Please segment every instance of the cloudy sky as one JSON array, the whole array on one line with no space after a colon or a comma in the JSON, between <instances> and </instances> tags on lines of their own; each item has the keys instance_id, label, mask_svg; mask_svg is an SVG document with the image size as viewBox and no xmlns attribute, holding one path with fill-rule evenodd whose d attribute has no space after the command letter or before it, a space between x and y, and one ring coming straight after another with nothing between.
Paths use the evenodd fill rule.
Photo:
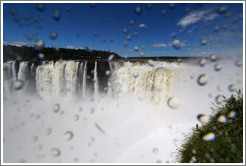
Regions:
<instances>
[{"instance_id":1,"label":"cloudy sky","mask_svg":"<svg viewBox=\"0 0 246 166\"><path fill-rule=\"evenodd\" d=\"M206 56L212 53L225 54L242 52L243 44L243 5L235 3L218 4L214 3L201 3L197 4L187 3L178 4L158 3L125 3L121 4L117 3L98 3L94 4L86 3L52 3L40 4L34 3L3 3L3 38L4 44L15 45L26 45L31 46L37 44L47 47L58 47L78 49L90 48L98 50L114 51L122 56Z\"/></svg>"}]
</instances>

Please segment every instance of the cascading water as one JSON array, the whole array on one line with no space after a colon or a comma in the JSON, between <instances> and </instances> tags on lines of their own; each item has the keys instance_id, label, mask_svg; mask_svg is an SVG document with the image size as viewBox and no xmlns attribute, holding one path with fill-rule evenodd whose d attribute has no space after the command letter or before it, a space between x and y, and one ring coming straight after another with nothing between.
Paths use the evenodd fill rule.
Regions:
<instances>
[{"instance_id":1,"label":"cascading water","mask_svg":"<svg viewBox=\"0 0 246 166\"><path fill-rule=\"evenodd\" d=\"M86 95L93 95L89 92L92 92L94 97L97 98L99 94L99 86L101 86L98 76L100 62L93 62L93 68L89 68L93 71L89 71L88 65L92 65L92 63L73 61L58 61L56 62L44 62L40 65L38 65L35 73L35 65L31 64L30 70L27 62L20 62L19 66L18 79L30 82L31 74L35 79L35 86L38 95L46 97L49 96L58 96L77 97L79 96L86 97ZM155 62L154 66L144 62L109 62L109 69L106 70L104 78L108 78L108 73L110 69L110 77L107 82L107 94L111 97L119 97L126 94L139 95L140 98L148 98L157 103L163 102L167 98L170 84L173 84L178 74L176 69L168 67L166 62ZM10 66L8 77L15 81L15 76L14 71L16 71L15 66L15 62L5 63ZM90 72L92 74L93 86L89 86L90 82L88 82Z\"/></svg>"},{"instance_id":2,"label":"cascading water","mask_svg":"<svg viewBox=\"0 0 246 166\"><path fill-rule=\"evenodd\" d=\"M89 71L88 62L64 61L58 61L56 62L44 62L40 65L38 65L35 73L35 65L31 64L30 70L28 67L28 62L20 62L19 66L18 79L30 82L30 76L34 74L36 85L35 85L38 96L58 96L77 97L79 96L86 97L86 95L93 95L88 92L92 92L95 98L97 98L99 93L99 86L103 86L99 82L98 75L100 62L94 62L94 66L92 71ZM156 62L154 66L149 65L143 61L142 63L136 62L109 62L109 69L105 73L105 78L107 78L109 74L107 73L110 69L110 77L107 82L107 94L111 97L119 97L125 94L140 95L140 98L147 98L157 103L163 102L168 96L169 85L173 83L178 73L175 69L168 67L166 62ZM15 80L15 62L9 62L4 65L9 65L9 76L13 80ZM88 86L90 82L88 83L87 79L90 78L89 73L93 73L93 86Z\"/></svg>"}]
</instances>

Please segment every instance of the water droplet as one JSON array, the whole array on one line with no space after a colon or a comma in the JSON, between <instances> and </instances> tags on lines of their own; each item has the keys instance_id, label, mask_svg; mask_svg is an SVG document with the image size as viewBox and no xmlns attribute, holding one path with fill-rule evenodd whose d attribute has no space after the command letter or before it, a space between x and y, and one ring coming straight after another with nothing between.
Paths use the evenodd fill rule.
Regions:
<instances>
[{"instance_id":1,"label":"water droplet","mask_svg":"<svg viewBox=\"0 0 246 166\"><path fill-rule=\"evenodd\" d=\"M142 10L140 6L137 6L135 10L135 14L137 15L141 15L142 14Z\"/></svg>"},{"instance_id":2,"label":"water droplet","mask_svg":"<svg viewBox=\"0 0 246 166\"><path fill-rule=\"evenodd\" d=\"M13 82L13 86L15 90L20 90L24 87L25 83L24 81L20 80L16 80Z\"/></svg>"},{"instance_id":3,"label":"water droplet","mask_svg":"<svg viewBox=\"0 0 246 166\"><path fill-rule=\"evenodd\" d=\"M34 136L33 135L32 140L33 143L37 142L38 138L38 136Z\"/></svg>"},{"instance_id":4,"label":"water droplet","mask_svg":"<svg viewBox=\"0 0 246 166\"><path fill-rule=\"evenodd\" d=\"M47 128L46 130L46 134L49 135L52 133L52 129L51 128Z\"/></svg>"},{"instance_id":5,"label":"water droplet","mask_svg":"<svg viewBox=\"0 0 246 166\"><path fill-rule=\"evenodd\" d=\"M229 115L228 113L228 118L235 118L237 114L235 111L230 111Z\"/></svg>"},{"instance_id":6,"label":"water droplet","mask_svg":"<svg viewBox=\"0 0 246 166\"><path fill-rule=\"evenodd\" d=\"M127 46L128 44L128 42L126 40L124 43L124 46Z\"/></svg>"},{"instance_id":7,"label":"water droplet","mask_svg":"<svg viewBox=\"0 0 246 166\"><path fill-rule=\"evenodd\" d=\"M115 55L113 54L111 54L108 58L108 62L110 62L114 59Z\"/></svg>"},{"instance_id":8,"label":"water droplet","mask_svg":"<svg viewBox=\"0 0 246 166\"><path fill-rule=\"evenodd\" d=\"M204 38L201 39L201 44L204 45L208 44L207 43L206 39Z\"/></svg>"},{"instance_id":9,"label":"water droplet","mask_svg":"<svg viewBox=\"0 0 246 166\"><path fill-rule=\"evenodd\" d=\"M235 84L232 84L228 86L229 91L231 91L232 92L237 90L237 88Z\"/></svg>"},{"instance_id":10,"label":"water droplet","mask_svg":"<svg viewBox=\"0 0 246 166\"><path fill-rule=\"evenodd\" d=\"M154 67L155 66L155 62L152 60L148 60L147 62L150 67Z\"/></svg>"},{"instance_id":11,"label":"water droplet","mask_svg":"<svg viewBox=\"0 0 246 166\"><path fill-rule=\"evenodd\" d=\"M157 160L156 163L162 163L162 161L161 160Z\"/></svg>"},{"instance_id":12,"label":"water droplet","mask_svg":"<svg viewBox=\"0 0 246 166\"><path fill-rule=\"evenodd\" d=\"M104 73L107 75L110 75L111 71L110 73L110 70L108 70Z\"/></svg>"},{"instance_id":13,"label":"water droplet","mask_svg":"<svg viewBox=\"0 0 246 166\"><path fill-rule=\"evenodd\" d=\"M144 56L144 53L142 52L141 51L140 56Z\"/></svg>"},{"instance_id":14,"label":"water droplet","mask_svg":"<svg viewBox=\"0 0 246 166\"><path fill-rule=\"evenodd\" d=\"M147 8L150 9L152 8L152 4L147 4Z\"/></svg>"},{"instance_id":15,"label":"water droplet","mask_svg":"<svg viewBox=\"0 0 246 166\"><path fill-rule=\"evenodd\" d=\"M208 76L206 74L202 74L198 77L197 82L200 86L203 86L207 84L208 80Z\"/></svg>"},{"instance_id":16,"label":"water droplet","mask_svg":"<svg viewBox=\"0 0 246 166\"><path fill-rule=\"evenodd\" d=\"M241 60L237 60L236 59L235 64L237 67L241 67L242 65L242 61Z\"/></svg>"},{"instance_id":17,"label":"water droplet","mask_svg":"<svg viewBox=\"0 0 246 166\"><path fill-rule=\"evenodd\" d=\"M181 45L181 42L178 40L174 40L172 44L175 49L180 49Z\"/></svg>"},{"instance_id":18,"label":"water droplet","mask_svg":"<svg viewBox=\"0 0 246 166\"><path fill-rule=\"evenodd\" d=\"M168 106L172 109L177 109L179 106L179 100L178 99L174 97L170 97L167 102Z\"/></svg>"},{"instance_id":19,"label":"water droplet","mask_svg":"<svg viewBox=\"0 0 246 166\"><path fill-rule=\"evenodd\" d=\"M217 13L221 14L225 14L227 11L227 7L225 6L221 6L217 9Z\"/></svg>"},{"instance_id":20,"label":"water droplet","mask_svg":"<svg viewBox=\"0 0 246 166\"><path fill-rule=\"evenodd\" d=\"M221 123L227 123L227 118L223 115L219 115L217 120Z\"/></svg>"},{"instance_id":21,"label":"water droplet","mask_svg":"<svg viewBox=\"0 0 246 166\"><path fill-rule=\"evenodd\" d=\"M170 4L168 5L169 9L174 9L175 8L175 4Z\"/></svg>"},{"instance_id":22,"label":"water droplet","mask_svg":"<svg viewBox=\"0 0 246 166\"><path fill-rule=\"evenodd\" d=\"M215 32L218 32L219 30L219 26L215 26L214 29Z\"/></svg>"},{"instance_id":23,"label":"water droplet","mask_svg":"<svg viewBox=\"0 0 246 166\"><path fill-rule=\"evenodd\" d=\"M217 104L222 104L224 100L223 96L221 95L217 95L215 99Z\"/></svg>"},{"instance_id":24,"label":"water droplet","mask_svg":"<svg viewBox=\"0 0 246 166\"><path fill-rule=\"evenodd\" d=\"M196 155L197 153L198 152L194 149L192 149L192 154Z\"/></svg>"},{"instance_id":25,"label":"water droplet","mask_svg":"<svg viewBox=\"0 0 246 166\"><path fill-rule=\"evenodd\" d=\"M74 121L78 121L80 117L77 113L75 116L74 114Z\"/></svg>"},{"instance_id":26,"label":"water droplet","mask_svg":"<svg viewBox=\"0 0 246 166\"><path fill-rule=\"evenodd\" d=\"M43 60L45 57L46 56L42 53L39 53L38 55L38 59Z\"/></svg>"},{"instance_id":27,"label":"water droplet","mask_svg":"<svg viewBox=\"0 0 246 166\"><path fill-rule=\"evenodd\" d=\"M197 117L198 120L203 124L208 122L209 121L209 117L203 114L198 114Z\"/></svg>"},{"instance_id":28,"label":"water droplet","mask_svg":"<svg viewBox=\"0 0 246 166\"><path fill-rule=\"evenodd\" d=\"M50 36L49 36L51 40L53 40L57 38L57 33L50 33Z\"/></svg>"},{"instance_id":29,"label":"water droplet","mask_svg":"<svg viewBox=\"0 0 246 166\"><path fill-rule=\"evenodd\" d=\"M222 29L227 29L228 27L228 25L227 24L223 24L222 27Z\"/></svg>"},{"instance_id":30,"label":"water droplet","mask_svg":"<svg viewBox=\"0 0 246 166\"><path fill-rule=\"evenodd\" d=\"M215 62L217 58L216 55L212 54L211 56L210 54L210 60L213 62Z\"/></svg>"},{"instance_id":31,"label":"water droplet","mask_svg":"<svg viewBox=\"0 0 246 166\"><path fill-rule=\"evenodd\" d=\"M129 40L131 40L131 36L129 34L127 37L127 40L131 41Z\"/></svg>"},{"instance_id":32,"label":"water droplet","mask_svg":"<svg viewBox=\"0 0 246 166\"><path fill-rule=\"evenodd\" d=\"M134 23L133 19L132 21L131 19L129 22L130 25L133 25Z\"/></svg>"},{"instance_id":33,"label":"water droplet","mask_svg":"<svg viewBox=\"0 0 246 166\"><path fill-rule=\"evenodd\" d=\"M96 7L96 3L91 3L90 6L91 7L93 8Z\"/></svg>"},{"instance_id":34,"label":"water droplet","mask_svg":"<svg viewBox=\"0 0 246 166\"><path fill-rule=\"evenodd\" d=\"M60 19L60 12L58 10L54 10L53 13L53 18L55 21L59 21Z\"/></svg>"},{"instance_id":35,"label":"water droplet","mask_svg":"<svg viewBox=\"0 0 246 166\"><path fill-rule=\"evenodd\" d=\"M128 33L128 29L124 28L123 31L123 33L127 34Z\"/></svg>"},{"instance_id":36,"label":"water droplet","mask_svg":"<svg viewBox=\"0 0 246 166\"><path fill-rule=\"evenodd\" d=\"M110 40L110 42L113 42L114 41L114 37L111 37Z\"/></svg>"},{"instance_id":37,"label":"water droplet","mask_svg":"<svg viewBox=\"0 0 246 166\"><path fill-rule=\"evenodd\" d=\"M53 106L53 110L56 114L60 109L60 105L58 104L54 104Z\"/></svg>"},{"instance_id":38,"label":"water droplet","mask_svg":"<svg viewBox=\"0 0 246 166\"><path fill-rule=\"evenodd\" d=\"M161 12L162 15L165 15L166 13L165 9L164 11L163 9Z\"/></svg>"},{"instance_id":39,"label":"water droplet","mask_svg":"<svg viewBox=\"0 0 246 166\"><path fill-rule=\"evenodd\" d=\"M195 156L192 156L189 162L190 163L195 163L197 160Z\"/></svg>"},{"instance_id":40,"label":"water droplet","mask_svg":"<svg viewBox=\"0 0 246 166\"><path fill-rule=\"evenodd\" d=\"M45 4L41 3L37 4L37 7L36 7L38 11L42 12L43 11L45 10Z\"/></svg>"},{"instance_id":41,"label":"water droplet","mask_svg":"<svg viewBox=\"0 0 246 166\"><path fill-rule=\"evenodd\" d=\"M57 148L52 148L51 151L51 155L54 157L59 157L61 155L61 151Z\"/></svg>"},{"instance_id":42,"label":"water droplet","mask_svg":"<svg viewBox=\"0 0 246 166\"><path fill-rule=\"evenodd\" d=\"M214 133L210 132L205 134L204 134L202 138L203 140L209 142L207 141L211 141L215 140L216 136Z\"/></svg>"},{"instance_id":43,"label":"water droplet","mask_svg":"<svg viewBox=\"0 0 246 166\"><path fill-rule=\"evenodd\" d=\"M231 144L231 150L233 153L237 153L237 146L235 144Z\"/></svg>"},{"instance_id":44,"label":"water droplet","mask_svg":"<svg viewBox=\"0 0 246 166\"><path fill-rule=\"evenodd\" d=\"M85 46L85 50L88 52L92 52L94 50L89 46Z\"/></svg>"},{"instance_id":45,"label":"water droplet","mask_svg":"<svg viewBox=\"0 0 246 166\"><path fill-rule=\"evenodd\" d=\"M198 64L202 67L206 64L206 62L205 58L204 58L200 59L200 60Z\"/></svg>"},{"instance_id":46,"label":"water droplet","mask_svg":"<svg viewBox=\"0 0 246 166\"><path fill-rule=\"evenodd\" d=\"M135 46L134 49L134 51L139 51L139 47L137 46Z\"/></svg>"},{"instance_id":47,"label":"water droplet","mask_svg":"<svg viewBox=\"0 0 246 166\"><path fill-rule=\"evenodd\" d=\"M152 152L155 154L159 152L159 149L155 147L155 148L152 149Z\"/></svg>"},{"instance_id":48,"label":"water droplet","mask_svg":"<svg viewBox=\"0 0 246 166\"><path fill-rule=\"evenodd\" d=\"M67 141L71 140L73 137L73 132L72 131L69 131L65 132L64 136Z\"/></svg>"},{"instance_id":49,"label":"water droplet","mask_svg":"<svg viewBox=\"0 0 246 166\"><path fill-rule=\"evenodd\" d=\"M220 64L215 64L214 67L215 72L216 71L220 71L222 68Z\"/></svg>"},{"instance_id":50,"label":"water droplet","mask_svg":"<svg viewBox=\"0 0 246 166\"><path fill-rule=\"evenodd\" d=\"M43 47L44 47L44 41L43 40L39 40L36 44L35 42L35 48L39 49Z\"/></svg>"}]
</instances>

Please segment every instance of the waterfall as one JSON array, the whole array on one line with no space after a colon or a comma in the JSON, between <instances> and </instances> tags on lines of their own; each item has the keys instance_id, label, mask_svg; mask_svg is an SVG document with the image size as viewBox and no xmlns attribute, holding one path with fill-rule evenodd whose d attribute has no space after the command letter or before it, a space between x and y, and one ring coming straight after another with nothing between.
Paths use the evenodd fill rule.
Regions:
<instances>
[{"instance_id":1,"label":"waterfall","mask_svg":"<svg viewBox=\"0 0 246 166\"><path fill-rule=\"evenodd\" d=\"M93 79L94 83L94 93L96 99L98 96L99 89L98 84L97 70L97 62L95 62L94 73L94 81Z\"/></svg>"},{"instance_id":2,"label":"waterfall","mask_svg":"<svg viewBox=\"0 0 246 166\"><path fill-rule=\"evenodd\" d=\"M86 83L87 69L87 63L86 61L84 65L83 76L83 80L82 87L83 85L82 92L82 97L85 98L86 94Z\"/></svg>"},{"instance_id":3,"label":"waterfall","mask_svg":"<svg viewBox=\"0 0 246 166\"><path fill-rule=\"evenodd\" d=\"M165 62L156 62L150 65L145 62L98 62L88 61L90 62L66 61L61 60L56 62L42 62L42 64L36 64L29 62L20 62L18 71L16 67L16 62L12 62L4 63L4 76L5 84L7 80L16 80L16 70L18 73L17 78L25 81L25 85L31 87L29 90L36 90L37 94L44 97L49 96L81 97L85 98L91 95L96 99L100 93L105 93L110 97L117 98L125 94L136 95L141 95L141 98L148 98L157 103L164 102L168 96L169 88L177 76L178 73ZM30 86L32 82L32 87ZM12 86L9 82L10 86Z\"/></svg>"}]
</instances>

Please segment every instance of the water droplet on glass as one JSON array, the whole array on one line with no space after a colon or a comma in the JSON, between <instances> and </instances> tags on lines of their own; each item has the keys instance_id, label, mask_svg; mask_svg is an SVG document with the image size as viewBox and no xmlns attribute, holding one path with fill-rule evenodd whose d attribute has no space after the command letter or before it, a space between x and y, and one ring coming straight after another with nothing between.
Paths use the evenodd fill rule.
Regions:
<instances>
[{"instance_id":1,"label":"water droplet on glass","mask_svg":"<svg viewBox=\"0 0 246 166\"><path fill-rule=\"evenodd\" d=\"M59 21L60 19L60 12L58 10L54 10L53 13L53 18L55 21Z\"/></svg>"},{"instance_id":2,"label":"water droplet on glass","mask_svg":"<svg viewBox=\"0 0 246 166\"><path fill-rule=\"evenodd\" d=\"M155 62L152 60L148 60L147 62L150 67L154 67L155 66Z\"/></svg>"},{"instance_id":3,"label":"water droplet on glass","mask_svg":"<svg viewBox=\"0 0 246 166\"><path fill-rule=\"evenodd\" d=\"M206 60L207 59L204 58L200 59L200 60L198 64L202 67L206 64Z\"/></svg>"},{"instance_id":4,"label":"water droplet on glass","mask_svg":"<svg viewBox=\"0 0 246 166\"><path fill-rule=\"evenodd\" d=\"M135 10L135 14L137 15L141 15L142 14L142 10L140 6L137 6Z\"/></svg>"},{"instance_id":5,"label":"water droplet on glass","mask_svg":"<svg viewBox=\"0 0 246 166\"><path fill-rule=\"evenodd\" d=\"M163 9L161 12L162 15L165 15L166 13L165 9L164 11Z\"/></svg>"},{"instance_id":6,"label":"water droplet on glass","mask_svg":"<svg viewBox=\"0 0 246 166\"><path fill-rule=\"evenodd\" d=\"M228 113L228 118L235 118L237 114L235 111L230 111L229 115Z\"/></svg>"},{"instance_id":7,"label":"water droplet on glass","mask_svg":"<svg viewBox=\"0 0 246 166\"><path fill-rule=\"evenodd\" d=\"M38 59L43 60L45 57L46 56L42 53L39 53L38 55Z\"/></svg>"},{"instance_id":8,"label":"water droplet on glass","mask_svg":"<svg viewBox=\"0 0 246 166\"><path fill-rule=\"evenodd\" d=\"M210 54L210 60L213 62L215 62L217 58L216 55L212 54L211 56Z\"/></svg>"},{"instance_id":9,"label":"water droplet on glass","mask_svg":"<svg viewBox=\"0 0 246 166\"><path fill-rule=\"evenodd\" d=\"M189 162L190 163L195 163L197 160L195 156L192 156Z\"/></svg>"},{"instance_id":10,"label":"water droplet on glass","mask_svg":"<svg viewBox=\"0 0 246 166\"><path fill-rule=\"evenodd\" d=\"M150 9L152 8L152 4L147 4L147 8Z\"/></svg>"},{"instance_id":11,"label":"water droplet on glass","mask_svg":"<svg viewBox=\"0 0 246 166\"><path fill-rule=\"evenodd\" d=\"M94 50L89 46L85 46L85 50L88 52L92 52Z\"/></svg>"},{"instance_id":12,"label":"water droplet on glass","mask_svg":"<svg viewBox=\"0 0 246 166\"><path fill-rule=\"evenodd\" d=\"M221 123L226 123L227 122L227 118L223 115L219 115L217 120Z\"/></svg>"},{"instance_id":13,"label":"water droplet on glass","mask_svg":"<svg viewBox=\"0 0 246 166\"><path fill-rule=\"evenodd\" d=\"M113 42L114 41L114 37L111 37L110 40L110 42Z\"/></svg>"},{"instance_id":14,"label":"water droplet on glass","mask_svg":"<svg viewBox=\"0 0 246 166\"><path fill-rule=\"evenodd\" d=\"M129 40L131 40L131 36L129 34L127 37L127 40L131 41Z\"/></svg>"},{"instance_id":15,"label":"water droplet on glass","mask_svg":"<svg viewBox=\"0 0 246 166\"><path fill-rule=\"evenodd\" d=\"M44 41L43 40L39 40L36 44L35 42L35 48L39 49L43 47L44 47Z\"/></svg>"},{"instance_id":16,"label":"water droplet on glass","mask_svg":"<svg viewBox=\"0 0 246 166\"><path fill-rule=\"evenodd\" d=\"M135 46L134 49L134 51L139 51L139 47L137 46Z\"/></svg>"},{"instance_id":17,"label":"water droplet on glass","mask_svg":"<svg viewBox=\"0 0 246 166\"><path fill-rule=\"evenodd\" d=\"M133 25L135 23L133 22L135 21L131 20L130 19L129 24Z\"/></svg>"},{"instance_id":18,"label":"water droplet on glass","mask_svg":"<svg viewBox=\"0 0 246 166\"><path fill-rule=\"evenodd\" d=\"M159 149L157 148L153 148L152 151L154 154L158 153L159 151Z\"/></svg>"},{"instance_id":19,"label":"water droplet on glass","mask_svg":"<svg viewBox=\"0 0 246 166\"><path fill-rule=\"evenodd\" d=\"M46 4L41 3L37 4L37 10L42 12L43 11L45 10L45 5Z\"/></svg>"},{"instance_id":20,"label":"water droplet on glass","mask_svg":"<svg viewBox=\"0 0 246 166\"><path fill-rule=\"evenodd\" d=\"M25 82L21 80L16 80L13 82L13 86L15 90L21 90L24 86Z\"/></svg>"},{"instance_id":21,"label":"water droplet on glass","mask_svg":"<svg viewBox=\"0 0 246 166\"><path fill-rule=\"evenodd\" d=\"M51 128L47 128L46 130L46 134L49 135L52 133L52 129Z\"/></svg>"},{"instance_id":22,"label":"water droplet on glass","mask_svg":"<svg viewBox=\"0 0 246 166\"><path fill-rule=\"evenodd\" d=\"M138 32L134 32L133 34L134 36L138 36Z\"/></svg>"},{"instance_id":23,"label":"water droplet on glass","mask_svg":"<svg viewBox=\"0 0 246 166\"><path fill-rule=\"evenodd\" d=\"M203 124L207 123L209 121L209 117L203 114L198 114L197 117L198 120Z\"/></svg>"},{"instance_id":24,"label":"water droplet on glass","mask_svg":"<svg viewBox=\"0 0 246 166\"><path fill-rule=\"evenodd\" d=\"M215 140L216 136L214 133L210 132L205 134L202 136L202 138L203 140L208 142L211 141Z\"/></svg>"},{"instance_id":25,"label":"water droplet on glass","mask_svg":"<svg viewBox=\"0 0 246 166\"><path fill-rule=\"evenodd\" d=\"M198 77L197 82L200 86L203 86L207 84L208 80L208 76L206 74L202 74Z\"/></svg>"},{"instance_id":26,"label":"water droplet on glass","mask_svg":"<svg viewBox=\"0 0 246 166\"><path fill-rule=\"evenodd\" d=\"M179 99L178 99L174 97L170 97L167 102L168 106L172 109L177 109L179 106Z\"/></svg>"},{"instance_id":27,"label":"water droplet on glass","mask_svg":"<svg viewBox=\"0 0 246 166\"><path fill-rule=\"evenodd\" d=\"M232 84L228 86L229 91L231 91L232 92L237 90L237 88L235 84Z\"/></svg>"},{"instance_id":28,"label":"water droplet on glass","mask_svg":"<svg viewBox=\"0 0 246 166\"><path fill-rule=\"evenodd\" d=\"M214 29L215 32L218 32L219 30L219 26L215 26Z\"/></svg>"},{"instance_id":29,"label":"water droplet on glass","mask_svg":"<svg viewBox=\"0 0 246 166\"><path fill-rule=\"evenodd\" d=\"M108 62L110 62L114 59L115 55L113 54L111 54L108 58Z\"/></svg>"},{"instance_id":30,"label":"water droplet on glass","mask_svg":"<svg viewBox=\"0 0 246 166\"><path fill-rule=\"evenodd\" d=\"M169 4L168 7L170 9L174 9L175 5L176 4Z\"/></svg>"},{"instance_id":31,"label":"water droplet on glass","mask_svg":"<svg viewBox=\"0 0 246 166\"><path fill-rule=\"evenodd\" d=\"M58 104L54 104L53 106L53 110L56 114L60 109L60 105Z\"/></svg>"},{"instance_id":32,"label":"water droplet on glass","mask_svg":"<svg viewBox=\"0 0 246 166\"><path fill-rule=\"evenodd\" d=\"M227 7L225 6L221 6L217 9L217 13L221 14L225 14L227 11Z\"/></svg>"},{"instance_id":33,"label":"water droplet on glass","mask_svg":"<svg viewBox=\"0 0 246 166\"><path fill-rule=\"evenodd\" d=\"M52 148L51 151L51 155L54 157L59 157L61 155L61 151L57 148Z\"/></svg>"},{"instance_id":34,"label":"water droplet on glass","mask_svg":"<svg viewBox=\"0 0 246 166\"><path fill-rule=\"evenodd\" d=\"M241 67L242 65L242 61L241 60L237 60L236 59L235 64L237 67Z\"/></svg>"},{"instance_id":35,"label":"water droplet on glass","mask_svg":"<svg viewBox=\"0 0 246 166\"><path fill-rule=\"evenodd\" d=\"M127 46L128 44L128 42L126 40L124 43L124 46Z\"/></svg>"},{"instance_id":36,"label":"water droplet on glass","mask_svg":"<svg viewBox=\"0 0 246 166\"><path fill-rule=\"evenodd\" d=\"M142 52L141 51L140 56L144 56L144 53Z\"/></svg>"},{"instance_id":37,"label":"water droplet on glass","mask_svg":"<svg viewBox=\"0 0 246 166\"><path fill-rule=\"evenodd\" d=\"M217 95L215 99L217 104L222 104L224 100L223 96L221 95Z\"/></svg>"},{"instance_id":38,"label":"water droplet on glass","mask_svg":"<svg viewBox=\"0 0 246 166\"><path fill-rule=\"evenodd\" d=\"M215 72L216 71L220 71L222 68L220 64L215 64L214 67Z\"/></svg>"},{"instance_id":39,"label":"water droplet on glass","mask_svg":"<svg viewBox=\"0 0 246 166\"><path fill-rule=\"evenodd\" d=\"M37 142L38 138L38 136L34 136L33 135L32 140L33 143Z\"/></svg>"},{"instance_id":40,"label":"water droplet on glass","mask_svg":"<svg viewBox=\"0 0 246 166\"><path fill-rule=\"evenodd\" d=\"M65 132L64 136L67 141L71 140L73 137L73 132L72 131L69 131Z\"/></svg>"},{"instance_id":41,"label":"water droplet on glass","mask_svg":"<svg viewBox=\"0 0 246 166\"><path fill-rule=\"evenodd\" d=\"M77 113L75 116L74 114L74 121L78 121L80 117Z\"/></svg>"},{"instance_id":42,"label":"water droplet on glass","mask_svg":"<svg viewBox=\"0 0 246 166\"><path fill-rule=\"evenodd\" d=\"M192 154L196 155L197 153L198 152L194 149L192 149Z\"/></svg>"},{"instance_id":43,"label":"water droplet on glass","mask_svg":"<svg viewBox=\"0 0 246 166\"><path fill-rule=\"evenodd\" d=\"M180 49L181 45L181 42L178 40L174 40L172 44L175 49Z\"/></svg>"},{"instance_id":44,"label":"water droplet on glass","mask_svg":"<svg viewBox=\"0 0 246 166\"><path fill-rule=\"evenodd\" d=\"M57 33L50 33L50 35L49 36L51 40L53 40L57 38Z\"/></svg>"},{"instance_id":45,"label":"water droplet on glass","mask_svg":"<svg viewBox=\"0 0 246 166\"><path fill-rule=\"evenodd\" d=\"M222 27L222 29L227 29L228 27L228 25L227 24L223 24Z\"/></svg>"},{"instance_id":46,"label":"water droplet on glass","mask_svg":"<svg viewBox=\"0 0 246 166\"><path fill-rule=\"evenodd\" d=\"M123 33L127 34L128 33L128 29L124 28L123 31Z\"/></svg>"},{"instance_id":47,"label":"water droplet on glass","mask_svg":"<svg viewBox=\"0 0 246 166\"><path fill-rule=\"evenodd\" d=\"M207 42L205 38L201 38L201 43L202 45L206 45Z\"/></svg>"},{"instance_id":48,"label":"water droplet on glass","mask_svg":"<svg viewBox=\"0 0 246 166\"><path fill-rule=\"evenodd\" d=\"M111 71L110 73L110 70L108 70L104 73L107 75L110 75Z\"/></svg>"}]
</instances>

